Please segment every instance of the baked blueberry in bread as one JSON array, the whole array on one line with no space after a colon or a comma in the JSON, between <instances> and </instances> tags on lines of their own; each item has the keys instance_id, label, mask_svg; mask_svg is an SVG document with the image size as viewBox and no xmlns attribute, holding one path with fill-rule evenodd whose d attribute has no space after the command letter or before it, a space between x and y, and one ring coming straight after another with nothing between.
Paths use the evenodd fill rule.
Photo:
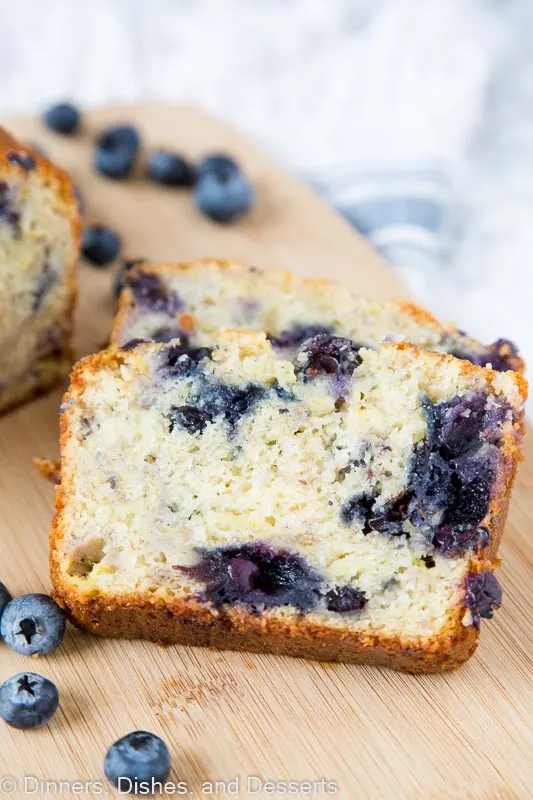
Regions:
<instances>
[{"instance_id":1,"label":"baked blueberry in bread","mask_svg":"<svg viewBox=\"0 0 533 800\"><path fill-rule=\"evenodd\" d=\"M214 332L229 329L264 330L278 351L286 356L294 352L303 341L316 334L325 333L348 337L360 344L374 348L386 341L407 341L429 350L450 353L479 365L492 365L493 369L522 371L523 364L514 345L503 338L486 347L452 326L443 326L424 310L410 303L373 301L328 280L307 279L282 271L264 270L229 261L206 259L184 264L141 265L128 273L112 335L112 342L121 345L140 339L168 341L177 336L195 346L208 345Z\"/></svg>"},{"instance_id":2,"label":"baked blueberry in bread","mask_svg":"<svg viewBox=\"0 0 533 800\"><path fill-rule=\"evenodd\" d=\"M5 131L0 129L0 410L1 412L51 387L68 374L72 361L70 349L71 321L76 289L75 272L79 246L80 226L78 206L70 178L42 155L20 144Z\"/></svg>"},{"instance_id":3,"label":"baked blueberry in bread","mask_svg":"<svg viewBox=\"0 0 533 800\"><path fill-rule=\"evenodd\" d=\"M97 634L384 665L407 671L437 671L456 667L470 656L476 647L481 619L492 616L502 597L493 569L520 450L526 381L514 371L496 372L447 355L425 352L402 342L367 350L348 338L322 332L303 342L291 358L284 358L263 333L228 331L212 337L211 346L190 348L190 342L146 343L127 349L112 348L83 360L75 367L61 416L61 478L51 539L51 570L55 596L76 624ZM165 308L180 301L160 296Z\"/></svg>"}]
</instances>

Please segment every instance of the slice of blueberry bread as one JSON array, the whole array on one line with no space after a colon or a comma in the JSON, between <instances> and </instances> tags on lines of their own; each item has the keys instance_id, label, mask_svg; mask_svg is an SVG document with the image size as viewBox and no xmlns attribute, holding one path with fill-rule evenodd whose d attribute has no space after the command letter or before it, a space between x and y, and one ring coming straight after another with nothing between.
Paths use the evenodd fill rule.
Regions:
<instances>
[{"instance_id":1,"label":"slice of blueberry bread","mask_svg":"<svg viewBox=\"0 0 533 800\"><path fill-rule=\"evenodd\" d=\"M129 350L109 349L77 364L63 406L61 425L62 472L51 539L51 574L56 597L77 624L97 634L289 654L316 658L379 664L410 671L436 671L458 666L475 650L481 617L490 617L502 598L493 569L519 453L526 382L515 372L495 372L446 355L423 352L408 344L388 344L377 350L361 349L353 341L322 333L305 342L293 360L281 358L263 333L227 331L216 336L211 348L184 349L178 342L141 344Z\"/></svg>"},{"instance_id":2,"label":"slice of blueberry bread","mask_svg":"<svg viewBox=\"0 0 533 800\"><path fill-rule=\"evenodd\" d=\"M407 341L429 350L450 353L479 365L492 365L493 369L522 371L523 365L515 346L503 338L487 347L452 326L443 326L423 309L406 302L378 302L359 295L336 283L326 280L306 279L287 272L260 269L229 261L206 259L184 264L141 265L129 272L112 333L112 343L123 345L133 340L169 341L175 337L188 340L193 347L208 345L214 332L229 329L264 330L278 351L286 357L295 352L304 340L321 332L348 337L362 345L374 348L386 341Z\"/></svg>"},{"instance_id":3,"label":"slice of blueberry bread","mask_svg":"<svg viewBox=\"0 0 533 800\"><path fill-rule=\"evenodd\" d=\"M75 269L79 251L80 227L79 211L73 185L68 175L38 153L19 143L0 128L0 291L0 412L5 410L56 384L59 379L67 376L72 363L70 348L71 322L76 290Z\"/></svg>"}]
</instances>

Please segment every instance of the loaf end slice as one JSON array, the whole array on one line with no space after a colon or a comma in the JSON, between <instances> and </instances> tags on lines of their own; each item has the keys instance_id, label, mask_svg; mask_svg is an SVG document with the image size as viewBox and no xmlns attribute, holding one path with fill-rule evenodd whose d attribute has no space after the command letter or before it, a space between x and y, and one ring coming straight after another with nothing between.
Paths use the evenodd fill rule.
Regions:
<instances>
[{"instance_id":1,"label":"loaf end slice","mask_svg":"<svg viewBox=\"0 0 533 800\"><path fill-rule=\"evenodd\" d=\"M21 144L0 127L0 245L2 252L0 260L0 413L55 385L67 377L72 363L71 340L72 316L76 293L75 273L80 243L80 215L73 185L68 175L39 153Z\"/></svg>"},{"instance_id":2,"label":"loaf end slice","mask_svg":"<svg viewBox=\"0 0 533 800\"><path fill-rule=\"evenodd\" d=\"M456 667L475 651L482 617L490 617L502 598L493 570L520 450L526 383L518 373L487 370L450 356L424 352L405 344L389 344L375 350L360 348L350 340L323 334L305 342L294 358L282 359L262 333L229 331L216 337L214 346L185 352L178 342L140 345L130 350L110 349L78 363L61 415L61 478L51 539L51 572L55 596L75 623L95 634L287 654L325 660L378 664L413 672L432 672Z\"/></svg>"}]
</instances>

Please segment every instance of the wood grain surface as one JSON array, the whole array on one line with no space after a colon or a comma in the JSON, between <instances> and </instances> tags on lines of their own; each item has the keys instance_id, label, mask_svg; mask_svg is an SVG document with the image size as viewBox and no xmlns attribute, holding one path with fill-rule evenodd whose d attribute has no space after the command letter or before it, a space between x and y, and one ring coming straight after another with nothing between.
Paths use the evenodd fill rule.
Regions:
<instances>
[{"instance_id":1,"label":"wood grain surface","mask_svg":"<svg viewBox=\"0 0 533 800\"><path fill-rule=\"evenodd\" d=\"M264 780L331 781L330 794L303 785L299 796L379 799L428 798L524 798L533 797L533 467L526 462L520 470L501 556L504 605L491 623L484 623L478 653L459 671L438 676L413 677L375 668L321 664L285 658L97 639L70 628L63 645L53 656L31 661L0 646L0 681L21 670L36 670L56 681L61 694L60 710L43 730L23 733L0 725L0 776L12 776L18 785L8 796L104 797L103 758L107 747L118 737L139 727L157 732L169 743L173 761L171 780L187 782L187 797L282 797L282 791L257 793L258 780L247 783L247 776L259 776ZM35 119L11 120L10 127L24 139L39 142L72 173L87 198L89 221L111 223L123 236L125 257L180 260L207 255L238 257L265 267L275 266L338 279L363 292L384 298L405 294L391 272L360 238L312 193L230 129L191 108L150 104L90 113L82 136L71 140L46 133ZM90 142L102 123L119 120L137 121L149 145L171 145L194 157L213 148L237 153L258 188L259 203L250 218L226 229L200 217L188 192L152 187L139 178L123 183L108 182L92 172ZM0 419L0 575L14 594L48 590L47 537L54 491L34 473L31 462L33 455L57 455L57 412L62 392L58 391ZM111 296L112 272L81 266L76 348L80 356L105 344L114 305ZM84 792L63 786L39 787L33 779L98 782ZM204 782L240 780L212 790ZM7 796L13 785L0 780L0 797Z\"/></svg>"}]
</instances>

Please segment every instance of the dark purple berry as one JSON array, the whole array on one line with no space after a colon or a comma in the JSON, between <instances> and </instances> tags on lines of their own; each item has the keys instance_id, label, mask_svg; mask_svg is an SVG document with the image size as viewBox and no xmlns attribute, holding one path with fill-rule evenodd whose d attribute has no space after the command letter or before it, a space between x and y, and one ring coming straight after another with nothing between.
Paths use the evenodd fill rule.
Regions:
<instances>
[{"instance_id":1,"label":"dark purple berry","mask_svg":"<svg viewBox=\"0 0 533 800\"><path fill-rule=\"evenodd\" d=\"M34 655L45 655L56 649L62 642L66 626L66 618L65 614L50 596L42 594L28 594L17 597L9 602L5 608L0 621L0 633L6 644L18 653L29 656Z\"/></svg>"},{"instance_id":2,"label":"dark purple berry","mask_svg":"<svg viewBox=\"0 0 533 800\"><path fill-rule=\"evenodd\" d=\"M251 211L255 198L255 192L252 186L235 161L228 156L220 155L207 156L198 166L198 177L195 190L195 198L198 209L212 220L221 223L231 223Z\"/></svg>"},{"instance_id":3,"label":"dark purple berry","mask_svg":"<svg viewBox=\"0 0 533 800\"><path fill-rule=\"evenodd\" d=\"M166 312L169 316L173 316L183 307L183 303L176 293L169 290L158 275L142 271L138 269L133 273L126 275L125 280L127 286L131 289L136 303L142 308L148 311L159 312Z\"/></svg>"},{"instance_id":4,"label":"dark purple berry","mask_svg":"<svg viewBox=\"0 0 533 800\"><path fill-rule=\"evenodd\" d=\"M119 236L109 227L102 225L96 225L86 228L83 234L82 247L82 253L85 259L95 266L106 266L116 259L119 254L121 246L121 241Z\"/></svg>"},{"instance_id":5,"label":"dark purple berry","mask_svg":"<svg viewBox=\"0 0 533 800\"><path fill-rule=\"evenodd\" d=\"M338 586L331 590L326 595L326 604L328 610L338 613L351 613L361 611L368 601L368 598L359 589L347 585L343 586Z\"/></svg>"},{"instance_id":6,"label":"dark purple berry","mask_svg":"<svg viewBox=\"0 0 533 800\"><path fill-rule=\"evenodd\" d=\"M21 153L11 151L7 153L7 158L9 162L17 166L18 166L26 172L34 170L36 166L35 158L31 154Z\"/></svg>"},{"instance_id":7,"label":"dark purple berry","mask_svg":"<svg viewBox=\"0 0 533 800\"><path fill-rule=\"evenodd\" d=\"M50 130L63 135L72 135L78 130L81 119L80 111L72 103L62 102L52 106L43 114L43 122Z\"/></svg>"},{"instance_id":8,"label":"dark purple berry","mask_svg":"<svg viewBox=\"0 0 533 800\"><path fill-rule=\"evenodd\" d=\"M368 525L368 520L371 515L374 504L374 499L372 495L368 494L360 494L351 498L342 505L340 513L341 519L345 525L349 525L356 521L363 525L363 533L369 533L370 529Z\"/></svg>"},{"instance_id":9,"label":"dark purple berry","mask_svg":"<svg viewBox=\"0 0 533 800\"><path fill-rule=\"evenodd\" d=\"M476 365L483 366L491 365L492 369L499 371L516 370L518 367L518 349L512 341L501 338L481 351L470 351L460 348L455 348L449 351L454 356L467 360Z\"/></svg>"},{"instance_id":10,"label":"dark purple berry","mask_svg":"<svg viewBox=\"0 0 533 800\"><path fill-rule=\"evenodd\" d=\"M44 298L56 282L58 278L57 274L50 264L49 262L45 262L42 269L39 273L37 277L33 298L32 309L35 313L41 306Z\"/></svg>"},{"instance_id":11,"label":"dark purple berry","mask_svg":"<svg viewBox=\"0 0 533 800\"><path fill-rule=\"evenodd\" d=\"M466 578L465 585L466 590L464 602L465 606L471 610L473 625L479 630L481 618L491 619L494 613L493 609L501 607L502 595L502 591L499 583L495 576L492 572L484 572L480 573L469 573Z\"/></svg>"},{"instance_id":12,"label":"dark purple berry","mask_svg":"<svg viewBox=\"0 0 533 800\"><path fill-rule=\"evenodd\" d=\"M136 129L130 125L116 125L108 128L101 133L97 141L95 152L95 167L99 172L112 179L123 179L131 174L140 148L140 137Z\"/></svg>"},{"instance_id":13,"label":"dark purple berry","mask_svg":"<svg viewBox=\"0 0 533 800\"><path fill-rule=\"evenodd\" d=\"M454 557L463 555L469 550L476 552L486 548L490 541L490 534L487 528L463 528L447 525L436 529L433 539L433 546L438 550L440 554L450 557Z\"/></svg>"},{"instance_id":14,"label":"dark purple berry","mask_svg":"<svg viewBox=\"0 0 533 800\"><path fill-rule=\"evenodd\" d=\"M21 729L34 729L46 724L56 711L59 704L59 695L56 686L48 679L38 674L29 672L17 674L3 682L0 686L0 715L10 726Z\"/></svg>"},{"instance_id":15,"label":"dark purple berry","mask_svg":"<svg viewBox=\"0 0 533 800\"><path fill-rule=\"evenodd\" d=\"M146 344L149 340L141 338L134 338L121 345L120 349L126 351L132 350L140 344Z\"/></svg>"},{"instance_id":16,"label":"dark purple berry","mask_svg":"<svg viewBox=\"0 0 533 800\"><path fill-rule=\"evenodd\" d=\"M176 427L184 428L189 434L202 433L207 425L212 419L208 413L192 406L171 407L168 417L170 424L170 432Z\"/></svg>"},{"instance_id":17,"label":"dark purple berry","mask_svg":"<svg viewBox=\"0 0 533 800\"><path fill-rule=\"evenodd\" d=\"M154 734L146 731L136 731L128 734L114 743L107 752L104 764L104 772L109 781L119 790L120 794L152 795L155 786L159 783L164 784L170 772L170 754L167 746L163 740Z\"/></svg>"},{"instance_id":18,"label":"dark purple berry","mask_svg":"<svg viewBox=\"0 0 533 800\"><path fill-rule=\"evenodd\" d=\"M293 348L298 347L306 340L321 334L325 335L333 333L333 326L324 326L317 324L297 324L283 331L277 336L268 336L274 347L281 348Z\"/></svg>"},{"instance_id":19,"label":"dark purple berry","mask_svg":"<svg viewBox=\"0 0 533 800\"><path fill-rule=\"evenodd\" d=\"M115 296L118 297L125 286L125 274L134 267L146 262L146 259L125 259L122 264L121 268L117 271L113 286Z\"/></svg>"},{"instance_id":20,"label":"dark purple berry","mask_svg":"<svg viewBox=\"0 0 533 800\"><path fill-rule=\"evenodd\" d=\"M265 608L290 604L302 610L309 610L318 603L321 578L301 557L284 550L279 550L266 544L255 542L236 547L218 548L211 550L201 550L198 564L191 567L175 566L192 578L205 584L201 597L217 606L229 603L243 602L255 608Z\"/></svg>"},{"instance_id":21,"label":"dark purple berry","mask_svg":"<svg viewBox=\"0 0 533 800\"><path fill-rule=\"evenodd\" d=\"M176 153L165 150L158 150L152 153L148 161L147 170L148 177L153 181L162 185L178 187L189 187L194 185L195 181L195 168L184 157Z\"/></svg>"},{"instance_id":22,"label":"dark purple berry","mask_svg":"<svg viewBox=\"0 0 533 800\"><path fill-rule=\"evenodd\" d=\"M187 340L183 344L174 342L164 349L161 354L160 369L164 377L175 379L189 377L199 370L201 362L205 359L210 358L212 350L208 348L197 348L189 349Z\"/></svg>"},{"instance_id":23,"label":"dark purple berry","mask_svg":"<svg viewBox=\"0 0 533 800\"><path fill-rule=\"evenodd\" d=\"M304 373L308 376L321 375L337 375L350 376L361 363L359 352L360 346L350 339L324 334L320 334L303 342L297 361L302 365Z\"/></svg>"},{"instance_id":24,"label":"dark purple berry","mask_svg":"<svg viewBox=\"0 0 533 800\"><path fill-rule=\"evenodd\" d=\"M6 181L0 181L0 221L3 221L8 224L16 238L20 237L20 212L15 207L14 202L13 191Z\"/></svg>"}]
</instances>

